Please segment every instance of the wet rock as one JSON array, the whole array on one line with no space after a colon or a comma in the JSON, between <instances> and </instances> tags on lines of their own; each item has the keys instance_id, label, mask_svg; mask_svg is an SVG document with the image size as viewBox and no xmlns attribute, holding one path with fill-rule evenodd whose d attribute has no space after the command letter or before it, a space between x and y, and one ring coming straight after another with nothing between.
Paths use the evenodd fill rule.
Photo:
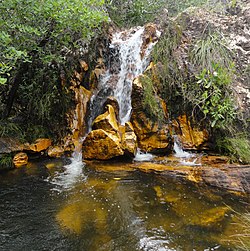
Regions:
<instances>
[{"instance_id":1,"label":"wet rock","mask_svg":"<svg viewBox=\"0 0 250 251\"><path fill-rule=\"evenodd\" d=\"M169 127L165 124L161 124L152 120L152 119L148 117L144 111L143 104L142 105L143 97L143 91L142 84L139 80L139 78L134 80L132 90L132 108L131 122L134 128L134 130L138 140L138 145L140 149L146 152L159 153L166 153L172 149L172 140L171 140ZM164 108L163 109L164 112Z\"/></svg>"},{"instance_id":2,"label":"wet rock","mask_svg":"<svg viewBox=\"0 0 250 251\"><path fill-rule=\"evenodd\" d=\"M107 107L105 106L110 105L113 107L116 117L118 123L119 121L119 106L118 102L114 97L110 96L110 98L109 96L105 102L104 101L103 107Z\"/></svg>"},{"instance_id":3,"label":"wet rock","mask_svg":"<svg viewBox=\"0 0 250 251\"><path fill-rule=\"evenodd\" d=\"M59 146L51 146L50 148L49 146L48 153L47 151L48 156L54 158L58 158L64 155L64 151L63 147Z\"/></svg>"},{"instance_id":4,"label":"wet rock","mask_svg":"<svg viewBox=\"0 0 250 251\"><path fill-rule=\"evenodd\" d=\"M208 132L204 129L199 129L199 127L191 124L186 115L182 115L178 117L176 121L174 121L173 126L175 132L178 136L178 138L181 142L183 149L188 150L204 150L208 148L208 142L209 136Z\"/></svg>"},{"instance_id":5,"label":"wet rock","mask_svg":"<svg viewBox=\"0 0 250 251\"><path fill-rule=\"evenodd\" d=\"M147 48L148 46L148 44L153 43L157 41L159 37L159 32L157 32L157 28L155 24L151 23L149 23L145 25L145 27L144 32L142 36L143 36L143 40L142 47L141 55L144 56Z\"/></svg>"},{"instance_id":6,"label":"wet rock","mask_svg":"<svg viewBox=\"0 0 250 251\"><path fill-rule=\"evenodd\" d=\"M215 208L209 209L205 211L198 213L200 214L195 215L190 219L189 224L201 227L209 228L216 227L220 227L220 223L225 219L226 213L230 211L228 207L217 207Z\"/></svg>"},{"instance_id":7,"label":"wet rock","mask_svg":"<svg viewBox=\"0 0 250 251\"><path fill-rule=\"evenodd\" d=\"M13 163L16 168L18 168L24 166L28 164L28 157L26 153L22 152L21 152L17 154L16 154L13 159Z\"/></svg>"},{"instance_id":8,"label":"wet rock","mask_svg":"<svg viewBox=\"0 0 250 251\"><path fill-rule=\"evenodd\" d=\"M83 158L88 159L96 159L105 160L113 158L119 156L123 156L124 152L121 146L121 139L116 135L112 133L107 132L102 129L98 129L90 132L86 138L83 143L82 149L83 153Z\"/></svg>"},{"instance_id":9,"label":"wet rock","mask_svg":"<svg viewBox=\"0 0 250 251\"><path fill-rule=\"evenodd\" d=\"M124 151L125 155L129 156L133 158L135 157L137 150L137 137L135 133L132 125L130 122L126 122L124 127L123 128L121 136L122 140L122 147ZM121 130L120 131L121 133Z\"/></svg>"},{"instance_id":10,"label":"wet rock","mask_svg":"<svg viewBox=\"0 0 250 251\"><path fill-rule=\"evenodd\" d=\"M94 121L92 125L92 130L101 129L107 132L116 133L118 132L118 124L116 119L116 115L114 109L111 105L107 105L106 107L106 111L105 113L98 116Z\"/></svg>"},{"instance_id":11,"label":"wet rock","mask_svg":"<svg viewBox=\"0 0 250 251\"><path fill-rule=\"evenodd\" d=\"M31 144L28 143L24 144L24 150L35 152L41 152L47 149L52 145L52 141L50 139L44 138L40 138L36 140L35 143Z\"/></svg>"}]
</instances>

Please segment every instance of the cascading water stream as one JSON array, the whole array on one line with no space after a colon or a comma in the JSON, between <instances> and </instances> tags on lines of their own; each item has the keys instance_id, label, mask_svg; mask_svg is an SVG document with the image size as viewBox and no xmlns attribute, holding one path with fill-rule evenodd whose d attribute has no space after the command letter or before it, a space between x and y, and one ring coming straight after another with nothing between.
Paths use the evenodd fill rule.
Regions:
<instances>
[{"instance_id":1,"label":"cascading water stream","mask_svg":"<svg viewBox=\"0 0 250 251\"><path fill-rule=\"evenodd\" d=\"M193 166L202 165L199 163L197 163L198 158L197 158L196 154L190 153L182 149L181 144L179 140L177 135L176 135L172 138L174 138L174 152L175 152L174 156L178 158L180 158L180 163L184 165Z\"/></svg>"},{"instance_id":2,"label":"cascading water stream","mask_svg":"<svg viewBox=\"0 0 250 251\"><path fill-rule=\"evenodd\" d=\"M132 84L133 80L143 72L149 64L150 54L153 47L156 42L151 42L145 45L143 41L145 29L144 27L139 27L113 34L113 38L110 45L109 66L106 71L106 73L101 76L98 82L98 85L91 98L90 103L90 114L88 119L88 123L86 131L88 133L91 129L91 125L93 121L98 115L102 113L102 109L103 105L109 96L113 96L117 101L119 105L119 122L123 125L130 119L131 109L131 100ZM82 137L75 141L75 150L71 158L71 164L64 166L65 171L55 176L51 182L65 189L70 188L79 178L84 179L84 175L82 171L84 164L82 161L81 146L83 139ZM84 105L79 105L75 113L76 121L81 121L81 125L84 121ZM152 159L152 155L142 153L137 155L136 161L142 161ZM76 131L78 130L82 127L78 125ZM157 32L157 36L159 36L161 32ZM79 94L76 98L80 98ZM78 136L81 137L81 132Z\"/></svg>"},{"instance_id":3,"label":"cascading water stream","mask_svg":"<svg viewBox=\"0 0 250 251\"><path fill-rule=\"evenodd\" d=\"M132 83L135 77L140 76L149 64L150 53L155 43L149 43L146 48L143 48L143 35L145 31L145 27L138 27L113 34L113 38L110 45L110 49L111 53L110 58L110 64L106 72L99 81L96 93L92 96L90 108L89 125L90 128L93 121L101 112L102 107L108 96L113 96L118 101L119 107L120 124L125 124L125 122L129 121L132 107L131 106L131 101ZM159 36L161 32L157 32L157 36Z\"/></svg>"}]
</instances>

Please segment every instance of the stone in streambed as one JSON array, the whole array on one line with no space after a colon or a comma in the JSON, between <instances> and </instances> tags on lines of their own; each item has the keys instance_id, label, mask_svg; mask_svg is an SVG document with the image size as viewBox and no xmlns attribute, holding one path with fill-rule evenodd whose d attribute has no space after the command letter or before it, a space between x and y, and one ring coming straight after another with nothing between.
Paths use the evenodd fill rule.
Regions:
<instances>
[{"instance_id":1,"label":"stone in streambed","mask_svg":"<svg viewBox=\"0 0 250 251\"><path fill-rule=\"evenodd\" d=\"M50 148L49 146L48 152L48 156L53 158L57 158L61 157L64 153L64 149L60 146L51 146Z\"/></svg>"},{"instance_id":2,"label":"stone in streambed","mask_svg":"<svg viewBox=\"0 0 250 251\"><path fill-rule=\"evenodd\" d=\"M17 154L16 154L13 159L13 163L16 168L18 168L24 166L28 164L28 157L26 153L22 152L21 152Z\"/></svg>"}]
</instances>

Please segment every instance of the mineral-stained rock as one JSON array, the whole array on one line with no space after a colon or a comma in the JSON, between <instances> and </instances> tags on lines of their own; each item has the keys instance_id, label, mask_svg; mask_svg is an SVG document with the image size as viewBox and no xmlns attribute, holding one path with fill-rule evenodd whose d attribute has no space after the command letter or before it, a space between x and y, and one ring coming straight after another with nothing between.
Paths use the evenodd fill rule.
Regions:
<instances>
[{"instance_id":1,"label":"mineral-stained rock","mask_svg":"<svg viewBox=\"0 0 250 251\"><path fill-rule=\"evenodd\" d=\"M177 119L173 124L174 129L175 133L180 137L178 137L181 142L183 149L196 150L198 150L207 149L208 137L208 132L204 129L199 129L198 126L192 126L186 115L182 115L177 118Z\"/></svg>"},{"instance_id":2,"label":"mineral-stained rock","mask_svg":"<svg viewBox=\"0 0 250 251\"><path fill-rule=\"evenodd\" d=\"M50 157L57 158L61 157L64 153L64 149L62 147L58 146L51 146L50 148L49 146L48 152L48 156Z\"/></svg>"},{"instance_id":3,"label":"mineral-stained rock","mask_svg":"<svg viewBox=\"0 0 250 251\"><path fill-rule=\"evenodd\" d=\"M114 97L110 96L111 97L108 97L106 101L104 103L103 107L107 107L107 105L111 105L114 109L114 110L116 117L116 118L119 123L119 106L118 102Z\"/></svg>"},{"instance_id":4,"label":"mineral-stained rock","mask_svg":"<svg viewBox=\"0 0 250 251\"><path fill-rule=\"evenodd\" d=\"M145 112L142 103L143 97L143 93L142 82L141 84L138 78L133 82L132 97L132 109L133 107L131 118L131 122L134 128L135 133L137 136L138 141L138 145L140 149L146 152L165 153L172 148L172 141L170 136L170 131L167 125L155 122L147 116Z\"/></svg>"},{"instance_id":5,"label":"mineral-stained rock","mask_svg":"<svg viewBox=\"0 0 250 251\"><path fill-rule=\"evenodd\" d=\"M26 153L22 152L21 152L17 154L16 154L13 159L13 162L14 166L18 168L24 166L28 164L28 157Z\"/></svg>"},{"instance_id":6,"label":"mineral-stained rock","mask_svg":"<svg viewBox=\"0 0 250 251\"><path fill-rule=\"evenodd\" d=\"M82 152L83 150L83 158L88 159L96 159L105 160L113 158L119 156L123 156L124 152L121 146L121 141L119 136L105 131L102 129L98 129L90 132L86 138L83 143Z\"/></svg>"},{"instance_id":7,"label":"mineral-stained rock","mask_svg":"<svg viewBox=\"0 0 250 251\"><path fill-rule=\"evenodd\" d=\"M127 155L131 157L135 157L137 150L137 137L135 133L132 125L130 122L126 122L123 130L122 131L122 147L125 153L125 155Z\"/></svg>"},{"instance_id":8,"label":"mineral-stained rock","mask_svg":"<svg viewBox=\"0 0 250 251\"><path fill-rule=\"evenodd\" d=\"M97 129L101 129L107 132L109 132L116 133L118 130L118 124L116 119L116 115L114 109L111 105L107 105L106 108L107 111L103 114L99 115L94 121L92 125L93 130Z\"/></svg>"},{"instance_id":9,"label":"mineral-stained rock","mask_svg":"<svg viewBox=\"0 0 250 251\"><path fill-rule=\"evenodd\" d=\"M205 211L195 215L191 218L189 223L190 225L194 225L202 227L209 228L217 226L225 219L225 216L229 209L228 207L214 207L216 208L209 209Z\"/></svg>"},{"instance_id":10,"label":"mineral-stained rock","mask_svg":"<svg viewBox=\"0 0 250 251\"><path fill-rule=\"evenodd\" d=\"M43 151L47 149L51 146L52 142L50 139L44 138L40 138L36 140L35 143L31 144L24 144L24 150L32 151L35 152L39 152Z\"/></svg>"}]
</instances>

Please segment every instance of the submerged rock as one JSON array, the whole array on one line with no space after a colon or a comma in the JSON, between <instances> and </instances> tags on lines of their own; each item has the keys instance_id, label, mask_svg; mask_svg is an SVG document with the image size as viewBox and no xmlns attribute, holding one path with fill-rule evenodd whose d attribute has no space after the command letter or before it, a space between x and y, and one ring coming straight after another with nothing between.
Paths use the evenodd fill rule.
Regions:
<instances>
[{"instance_id":1,"label":"submerged rock","mask_svg":"<svg viewBox=\"0 0 250 251\"><path fill-rule=\"evenodd\" d=\"M16 168L18 168L24 166L28 164L28 155L26 153L22 152L21 152L17 154L16 154L13 159L13 163Z\"/></svg>"},{"instance_id":2,"label":"submerged rock","mask_svg":"<svg viewBox=\"0 0 250 251\"><path fill-rule=\"evenodd\" d=\"M211 228L217 226L222 222L225 218L226 213L230 211L228 207L217 207L215 208L209 209L205 211L193 216L190 220L190 225L194 225L202 227Z\"/></svg>"}]
</instances>

